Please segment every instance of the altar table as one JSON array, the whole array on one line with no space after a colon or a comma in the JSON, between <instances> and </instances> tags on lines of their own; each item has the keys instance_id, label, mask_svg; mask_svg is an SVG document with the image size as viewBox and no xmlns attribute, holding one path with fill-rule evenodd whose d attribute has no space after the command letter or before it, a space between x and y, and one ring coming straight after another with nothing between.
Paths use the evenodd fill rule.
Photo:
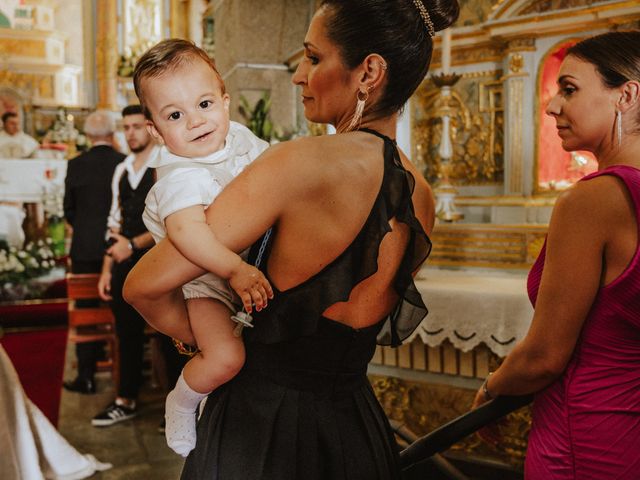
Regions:
<instances>
[{"instance_id":1,"label":"altar table","mask_svg":"<svg viewBox=\"0 0 640 480\"><path fill-rule=\"evenodd\" d=\"M464 352L468 352L483 342L498 356L503 357L526 335L533 315L533 309L527 295L525 274L499 271L447 270L427 268L420 271L416 279L416 284L430 312L408 341L419 336L425 344L434 347L440 345L446 338L458 349Z\"/></svg>"},{"instance_id":2,"label":"altar table","mask_svg":"<svg viewBox=\"0 0 640 480\"><path fill-rule=\"evenodd\" d=\"M455 377L462 379L484 379L489 372L497 367L497 363L525 336L533 315L533 310L526 292L526 274L522 271L480 270L476 269L450 270L429 267L421 270L416 277L416 284L429 311L426 317L409 338L398 348L378 346L371 362L372 370L389 375L402 375L409 371L433 374L446 374L448 383Z\"/></svg>"}]
</instances>

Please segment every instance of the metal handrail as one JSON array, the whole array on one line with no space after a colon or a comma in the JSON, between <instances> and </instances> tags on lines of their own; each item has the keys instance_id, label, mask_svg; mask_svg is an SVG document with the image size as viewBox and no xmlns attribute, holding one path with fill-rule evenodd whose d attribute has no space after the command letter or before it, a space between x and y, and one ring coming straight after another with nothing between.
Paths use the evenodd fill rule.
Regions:
<instances>
[{"instance_id":1,"label":"metal handrail","mask_svg":"<svg viewBox=\"0 0 640 480\"><path fill-rule=\"evenodd\" d=\"M437 470L447 478L451 480L471 480L458 469L448 460L441 455L437 453L428 459L428 465L425 464L422 470L426 476L425 478L429 478L433 469ZM389 419L391 426L396 436L408 446L420 438L404 424L395 420ZM408 469L404 469L405 474Z\"/></svg>"},{"instance_id":2,"label":"metal handrail","mask_svg":"<svg viewBox=\"0 0 640 480\"><path fill-rule=\"evenodd\" d=\"M484 404L476 409L466 413L449 422L415 441L400 453L402 469L407 470L412 466L429 458L447 449L470 434L514 411L530 403L533 399L533 394L523 396L501 396Z\"/></svg>"}]
</instances>

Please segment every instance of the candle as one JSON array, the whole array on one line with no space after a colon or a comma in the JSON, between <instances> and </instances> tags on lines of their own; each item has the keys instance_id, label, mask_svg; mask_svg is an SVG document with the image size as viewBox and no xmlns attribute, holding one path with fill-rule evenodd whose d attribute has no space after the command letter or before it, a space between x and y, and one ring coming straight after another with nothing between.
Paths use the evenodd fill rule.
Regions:
<instances>
[{"instance_id":1,"label":"candle","mask_svg":"<svg viewBox=\"0 0 640 480\"><path fill-rule=\"evenodd\" d=\"M442 73L446 74L450 74L451 64L451 30L452 29L448 28L443 31L442 44L441 43L442 57Z\"/></svg>"}]
</instances>

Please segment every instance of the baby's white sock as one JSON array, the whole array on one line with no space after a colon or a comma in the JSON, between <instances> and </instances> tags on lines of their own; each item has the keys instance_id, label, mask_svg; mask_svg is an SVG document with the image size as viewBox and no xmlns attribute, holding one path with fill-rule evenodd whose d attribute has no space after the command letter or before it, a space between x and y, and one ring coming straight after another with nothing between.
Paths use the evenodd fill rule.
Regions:
<instances>
[{"instance_id":1,"label":"baby's white sock","mask_svg":"<svg viewBox=\"0 0 640 480\"><path fill-rule=\"evenodd\" d=\"M184 457L196 446L196 411L199 404L209 393L199 393L190 388L184 379L182 372L175 387L167 396L165 407L165 417L166 423L165 430L165 434L168 446L175 452Z\"/></svg>"}]
</instances>

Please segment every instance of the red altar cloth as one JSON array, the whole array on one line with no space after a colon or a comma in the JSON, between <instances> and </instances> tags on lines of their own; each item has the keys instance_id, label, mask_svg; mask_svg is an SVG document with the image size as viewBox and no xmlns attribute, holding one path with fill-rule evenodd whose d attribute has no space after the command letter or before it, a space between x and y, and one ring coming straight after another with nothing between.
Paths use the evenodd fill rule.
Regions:
<instances>
[{"instance_id":1,"label":"red altar cloth","mask_svg":"<svg viewBox=\"0 0 640 480\"><path fill-rule=\"evenodd\" d=\"M57 425L59 410L67 337L67 315L66 286L64 278L53 283L46 292L46 298L38 301L12 302L0 302L0 324L4 329L4 336L0 340L16 370L26 394L40 409L54 426Z\"/></svg>"}]
</instances>

